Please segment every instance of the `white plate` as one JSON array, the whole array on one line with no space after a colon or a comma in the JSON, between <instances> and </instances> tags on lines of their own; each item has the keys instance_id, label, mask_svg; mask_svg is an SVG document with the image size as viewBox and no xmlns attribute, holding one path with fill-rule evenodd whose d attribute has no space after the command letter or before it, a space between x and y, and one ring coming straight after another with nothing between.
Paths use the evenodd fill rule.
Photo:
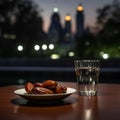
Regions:
<instances>
[{"instance_id":1,"label":"white plate","mask_svg":"<svg viewBox=\"0 0 120 120\"><path fill-rule=\"evenodd\" d=\"M72 88L69 88L68 86L67 91L66 93L58 94L41 94L43 95L39 94L27 94L24 88L20 89L14 91L14 93L28 100L33 101L49 101L47 102L54 101L61 100L67 97L76 92L76 89Z\"/></svg>"}]
</instances>

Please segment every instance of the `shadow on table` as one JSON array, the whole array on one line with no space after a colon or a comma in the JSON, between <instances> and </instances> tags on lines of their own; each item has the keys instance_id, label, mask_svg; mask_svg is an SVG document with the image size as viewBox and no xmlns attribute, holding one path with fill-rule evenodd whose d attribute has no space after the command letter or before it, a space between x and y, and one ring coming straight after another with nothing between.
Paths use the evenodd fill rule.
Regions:
<instances>
[{"instance_id":1,"label":"shadow on table","mask_svg":"<svg viewBox=\"0 0 120 120\"><path fill-rule=\"evenodd\" d=\"M52 102L51 100L51 102L47 101L46 102L42 101L30 101L25 99L21 97L16 98L11 100L11 103L16 105L32 107L47 107L56 106L60 106L76 103L78 100L78 98L73 96L70 96L66 98L65 99Z\"/></svg>"}]
</instances>

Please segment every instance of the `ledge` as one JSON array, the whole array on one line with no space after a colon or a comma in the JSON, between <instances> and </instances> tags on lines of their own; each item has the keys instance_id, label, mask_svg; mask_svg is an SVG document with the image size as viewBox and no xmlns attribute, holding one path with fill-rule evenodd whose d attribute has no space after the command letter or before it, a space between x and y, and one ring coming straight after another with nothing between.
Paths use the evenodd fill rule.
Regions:
<instances>
[{"instance_id":1,"label":"ledge","mask_svg":"<svg viewBox=\"0 0 120 120\"><path fill-rule=\"evenodd\" d=\"M4 71L18 72L22 71L27 72L74 72L74 68L72 67L43 67L29 66L0 66L0 71L6 72ZM101 70L100 71L104 73L120 73L120 68L101 68Z\"/></svg>"}]
</instances>

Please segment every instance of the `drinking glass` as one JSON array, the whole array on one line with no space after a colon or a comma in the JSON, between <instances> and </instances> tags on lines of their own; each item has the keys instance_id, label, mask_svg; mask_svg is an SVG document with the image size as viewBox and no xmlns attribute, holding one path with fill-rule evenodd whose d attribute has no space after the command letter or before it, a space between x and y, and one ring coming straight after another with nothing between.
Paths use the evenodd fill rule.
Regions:
<instances>
[{"instance_id":1,"label":"drinking glass","mask_svg":"<svg viewBox=\"0 0 120 120\"><path fill-rule=\"evenodd\" d=\"M100 61L98 60L75 60L74 62L75 68L75 72L77 80L78 90L79 94L81 95L88 96L92 96L97 95L98 87L99 76L100 70Z\"/></svg>"}]
</instances>

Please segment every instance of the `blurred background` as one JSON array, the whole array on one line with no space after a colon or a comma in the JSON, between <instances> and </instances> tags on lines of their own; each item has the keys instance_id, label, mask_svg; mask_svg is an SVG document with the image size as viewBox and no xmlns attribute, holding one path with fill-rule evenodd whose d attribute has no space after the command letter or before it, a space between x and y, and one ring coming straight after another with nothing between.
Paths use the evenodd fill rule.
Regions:
<instances>
[{"instance_id":1,"label":"blurred background","mask_svg":"<svg viewBox=\"0 0 120 120\"><path fill-rule=\"evenodd\" d=\"M37 81L42 81L48 79L54 79L60 81L71 81L76 82L76 79L74 71L74 59L101 59L101 66L100 83L120 83L120 61L119 63L120 57L120 11L120 0L103 0L99 1L93 0L92 1L86 0L64 0L59 1L57 0L1 0L0 3L0 86L8 85L13 84L23 84L28 81L36 82Z\"/></svg>"}]
</instances>

